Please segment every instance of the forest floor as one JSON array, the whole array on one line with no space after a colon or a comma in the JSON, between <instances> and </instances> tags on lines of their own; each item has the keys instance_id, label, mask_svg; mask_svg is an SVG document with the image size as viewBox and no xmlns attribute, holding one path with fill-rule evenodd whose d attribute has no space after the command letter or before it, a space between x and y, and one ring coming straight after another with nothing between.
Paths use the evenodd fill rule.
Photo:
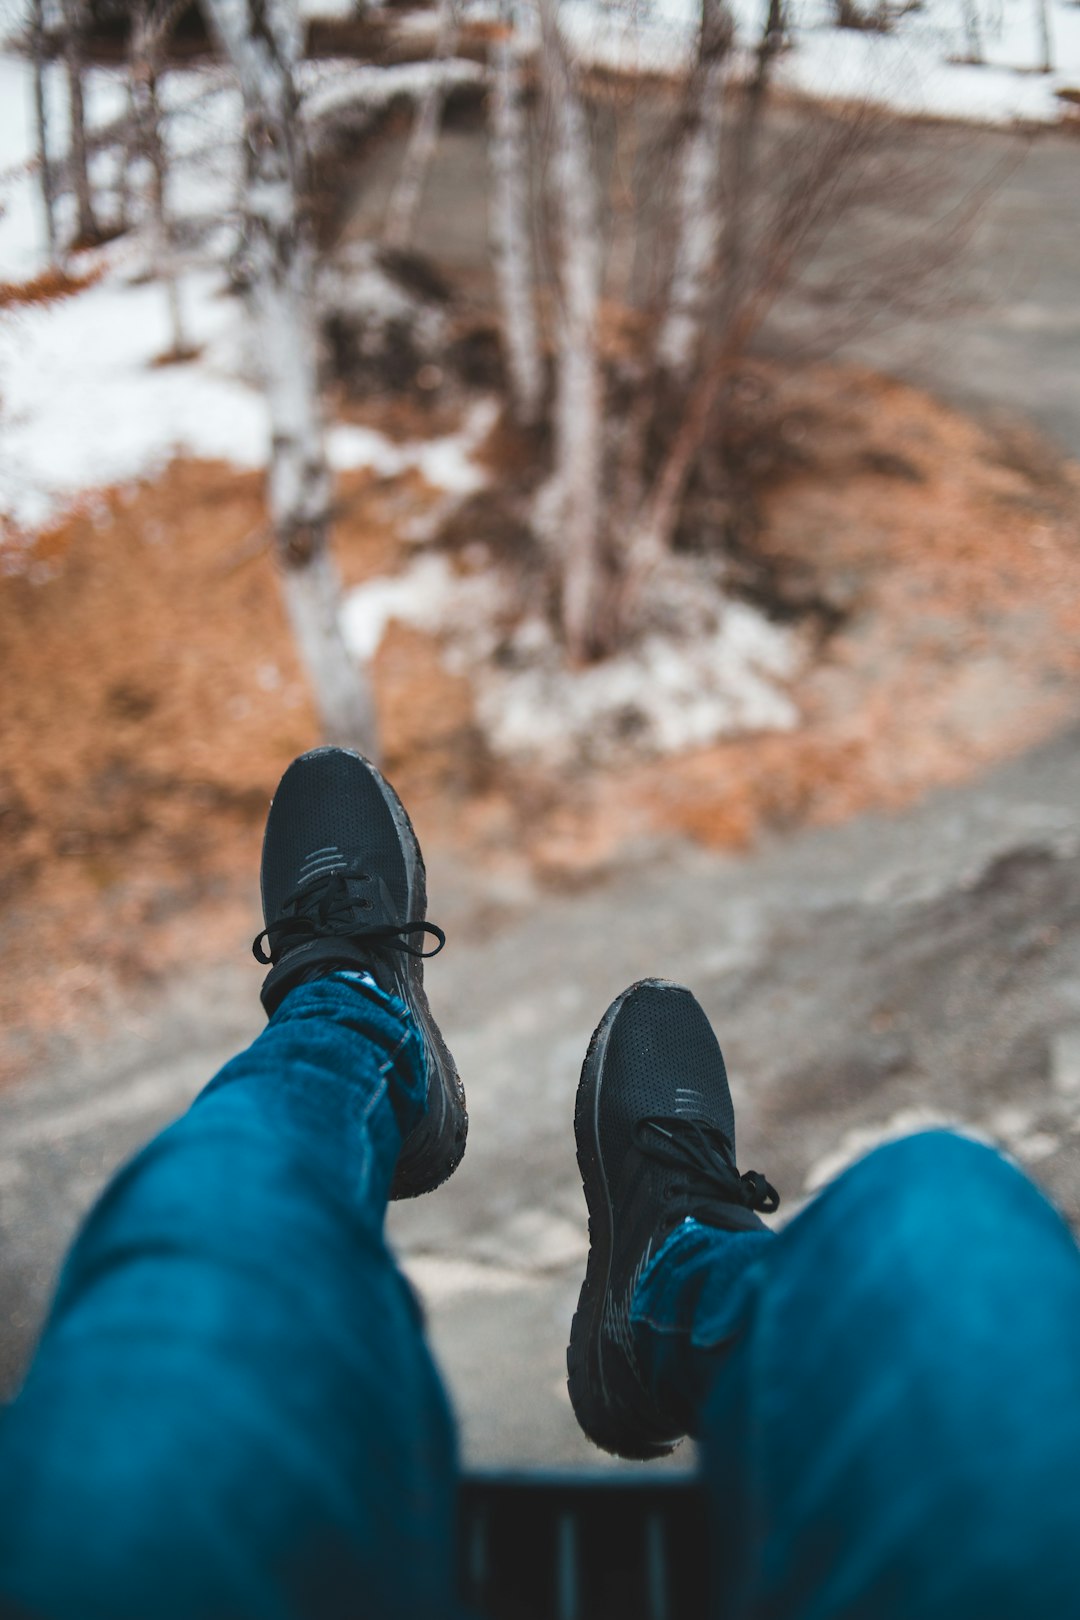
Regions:
<instances>
[{"instance_id":1,"label":"forest floor","mask_svg":"<svg viewBox=\"0 0 1080 1620\"><path fill-rule=\"evenodd\" d=\"M1079 470L1025 428L979 425L920 391L853 367L823 366L772 377L775 431L786 448L770 475L756 550L775 596L826 600L833 613L792 693L801 718L795 727L611 769L525 766L494 758L475 719L470 672L447 672L438 636L391 621L372 665L386 769L408 802L422 838L511 889L519 880L566 888L611 869L630 846L673 831L716 849L746 849L764 832L841 820L867 808L900 808L1048 735L1074 711L1080 671ZM163 981L182 965L211 960L253 923L258 841L268 796L289 758L317 740L315 721L285 627L264 521L259 477L218 464L178 460L159 478L96 493L37 543L31 568L0 577L0 623L7 678L0 684L0 815L5 847L0 927L7 963L0 991L0 1073L25 1073L64 1032L103 1030L131 987ZM348 584L398 573L417 549L400 539L440 498L414 470L386 478L364 470L341 478L336 545ZM416 436L415 407L377 408L381 430ZM488 453L494 482L506 446L496 433Z\"/></svg>"}]
</instances>

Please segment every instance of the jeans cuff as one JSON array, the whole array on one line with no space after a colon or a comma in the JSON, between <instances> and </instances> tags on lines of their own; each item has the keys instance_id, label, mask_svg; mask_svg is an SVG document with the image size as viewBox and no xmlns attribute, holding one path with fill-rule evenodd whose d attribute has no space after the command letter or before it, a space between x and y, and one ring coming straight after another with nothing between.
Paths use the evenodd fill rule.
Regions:
<instances>
[{"instance_id":1,"label":"jeans cuff","mask_svg":"<svg viewBox=\"0 0 1080 1620\"><path fill-rule=\"evenodd\" d=\"M373 979L363 978L343 969L296 986L284 998L268 1023L268 1028L300 1018L325 1017L340 1028L343 1034L360 1035L378 1053L378 1073L384 1080L403 1139L424 1114L427 1100L427 1063L423 1038L404 999L378 986Z\"/></svg>"},{"instance_id":2,"label":"jeans cuff","mask_svg":"<svg viewBox=\"0 0 1080 1620\"><path fill-rule=\"evenodd\" d=\"M720 1357L740 1332L749 1303L760 1283L764 1261L776 1235L770 1231L730 1232L687 1218L673 1231L643 1273L631 1301L630 1320L639 1367L654 1403L686 1432L696 1437L700 1410Z\"/></svg>"}]
</instances>

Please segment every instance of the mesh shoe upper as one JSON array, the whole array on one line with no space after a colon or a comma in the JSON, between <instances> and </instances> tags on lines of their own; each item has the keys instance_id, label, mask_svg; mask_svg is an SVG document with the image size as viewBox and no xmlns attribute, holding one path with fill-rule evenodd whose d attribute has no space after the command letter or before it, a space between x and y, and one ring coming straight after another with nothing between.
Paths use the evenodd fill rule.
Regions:
<instances>
[{"instance_id":1,"label":"mesh shoe upper","mask_svg":"<svg viewBox=\"0 0 1080 1620\"><path fill-rule=\"evenodd\" d=\"M569 1389L580 1424L596 1443L623 1456L647 1458L669 1451L682 1435L676 1424L656 1407L640 1375L630 1321L631 1304L639 1278L673 1228L688 1216L734 1231L761 1228L756 1211L776 1209L779 1198L761 1175L736 1170L734 1113L722 1054L706 1016L688 989L654 979L633 986L612 1004L594 1035L582 1071L575 1120L579 1159L590 1216L590 1255L568 1350Z\"/></svg>"},{"instance_id":2,"label":"mesh shoe upper","mask_svg":"<svg viewBox=\"0 0 1080 1620\"><path fill-rule=\"evenodd\" d=\"M325 748L302 755L286 770L273 800L264 837L261 883L264 917L268 923L279 917L288 895L311 878L358 861L384 881L397 915L387 921L406 922L410 906L419 903L422 916L425 897L410 883L409 860L395 816L372 771L360 757L341 749Z\"/></svg>"},{"instance_id":3,"label":"mesh shoe upper","mask_svg":"<svg viewBox=\"0 0 1080 1620\"><path fill-rule=\"evenodd\" d=\"M689 989L657 981L644 983L622 1001L608 1032L604 1063L605 1079L599 1102L600 1148L613 1171L620 1167L632 1145L634 1124L648 1116L670 1116L711 1121L723 1133L735 1157L735 1120L723 1055L710 1023Z\"/></svg>"},{"instance_id":4,"label":"mesh shoe upper","mask_svg":"<svg viewBox=\"0 0 1080 1620\"><path fill-rule=\"evenodd\" d=\"M464 1094L456 1068L431 1012L423 984L424 934L445 942L441 930L426 921L426 881L422 855L407 813L393 788L365 758L343 748L325 747L302 755L286 770L271 805L264 835L261 876L265 929L252 946L258 960L273 964L263 984L262 1001L270 1016L293 987L341 968L367 969L381 987L403 1000L422 1039L427 1069L427 1109L404 1143L390 1196L412 1196L432 1189L450 1175L464 1152L467 1128Z\"/></svg>"}]
</instances>

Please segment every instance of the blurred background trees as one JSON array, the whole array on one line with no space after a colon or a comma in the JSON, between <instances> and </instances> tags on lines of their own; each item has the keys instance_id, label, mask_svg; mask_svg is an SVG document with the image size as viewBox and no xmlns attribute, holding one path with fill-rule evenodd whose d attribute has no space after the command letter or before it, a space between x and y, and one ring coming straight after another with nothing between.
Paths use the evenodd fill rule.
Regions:
<instances>
[{"instance_id":1,"label":"blurred background trees","mask_svg":"<svg viewBox=\"0 0 1080 1620\"><path fill-rule=\"evenodd\" d=\"M240 92L231 281L245 296L269 417L269 516L288 614L327 736L376 752L374 707L365 673L348 653L341 629L341 588L332 553L333 487L324 441L322 397L330 364L320 258L336 252L327 214L347 214L349 173L335 168L335 151L363 150L380 107L405 105L408 120L379 233L335 262L336 287L382 284L428 321L430 300L415 290L439 284L438 246L423 231L424 199L456 70L465 58L481 81L489 162L487 258L506 416L524 435L524 524L544 562L547 621L571 666L602 659L685 612L687 634L723 608L725 550L680 543L696 491L707 485L715 507L733 476L728 449L741 435L740 373L792 290L811 284L830 309L830 332L936 296L970 224L975 206L935 218L932 179L908 152L891 117L862 103L832 104L776 95L776 72L792 28L779 0L738 16L724 0L701 0L692 48L655 68L629 51L636 12L613 5L624 60L601 67L561 0L502 0L496 16L471 16L465 0L438 0L428 31L398 25L393 11L359 11L338 25L337 71L329 79L307 72L314 36L293 0L154 0L63 0L53 14L33 0L26 37L35 63L41 202L55 259L126 229L144 240L146 271L163 286L171 336L166 362L190 356L179 270L185 258L170 203L176 162L167 78L181 32L186 52L217 53ZM89 42L127 72L128 116L87 135L84 94ZM926 232L901 244L851 223L872 218L878 199L910 189L926 194ZM69 150L62 161L51 151L45 76L50 60L62 62L69 93ZM728 531L739 542L738 498L728 500ZM828 244L843 222L846 251L830 260ZM104 152L114 161L111 192L101 181Z\"/></svg>"}]
</instances>

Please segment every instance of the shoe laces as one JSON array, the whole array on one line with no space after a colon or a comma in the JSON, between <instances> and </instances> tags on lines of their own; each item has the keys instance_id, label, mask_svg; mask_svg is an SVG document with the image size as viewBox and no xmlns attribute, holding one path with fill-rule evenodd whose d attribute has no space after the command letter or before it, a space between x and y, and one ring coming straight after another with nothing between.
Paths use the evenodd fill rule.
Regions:
<instances>
[{"instance_id":1,"label":"shoe laces","mask_svg":"<svg viewBox=\"0 0 1080 1620\"><path fill-rule=\"evenodd\" d=\"M282 913L253 940L252 950L256 960L265 965L275 964L291 950L313 938L339 937L425 959L438 953L445 945L445 933L439 926L422 919L398 924L360 924L356 912L372 909L373 902L350 891L350 884L372 882L372 876L354 863L318 875L297 887L283 902ZM415 934L430 935L438 942L428 951L410 941Z\"/></svg>"},{"instance_id":2,"label":"shoe laces","mask_svg":"<svg viewBox=\"0 0 1080 1620\"><path fill-rule=\"evenodd\" d=\"M679 1199L689 1213L700 1214L711 1207L738 1204L759 1213L774 1213L780 1205L780 1196L763 1175L753 1170L739 1174L726 1136L715 1124L701 1119L672 1116L650 1116L635 1121L631 1137L638 1150L666 1168L680 1172L677 1179L666 1188L665 1199Z\"/></svg>"}]
</instances>

